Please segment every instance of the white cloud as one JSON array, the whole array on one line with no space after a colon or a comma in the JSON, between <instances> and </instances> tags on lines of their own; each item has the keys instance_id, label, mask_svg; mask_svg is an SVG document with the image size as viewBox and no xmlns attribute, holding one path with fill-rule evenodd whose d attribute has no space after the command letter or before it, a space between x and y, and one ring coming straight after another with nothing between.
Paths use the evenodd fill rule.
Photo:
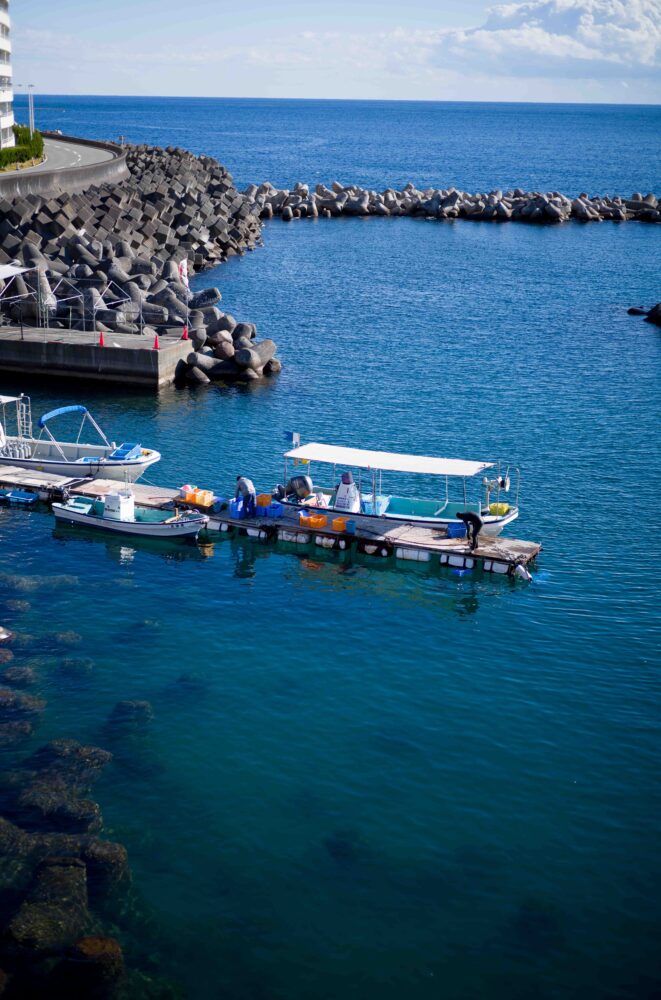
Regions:
<instances>
[{"instance_id":1,"label":"white cloud","mask_svg":"<svg viewBox=\"0 0 661 1000\"><path fill-rule=\"evenodd\" d=\"M537 77L562 73L573 77L632 76L649 75L661 77L661 0L532 0L528 2L499 5L490 10L485 24L479 28L436 33L433 58L438 64L451 68L479 67L482 72L508 76L517 75Z\"/></svg>"}]
</instances>

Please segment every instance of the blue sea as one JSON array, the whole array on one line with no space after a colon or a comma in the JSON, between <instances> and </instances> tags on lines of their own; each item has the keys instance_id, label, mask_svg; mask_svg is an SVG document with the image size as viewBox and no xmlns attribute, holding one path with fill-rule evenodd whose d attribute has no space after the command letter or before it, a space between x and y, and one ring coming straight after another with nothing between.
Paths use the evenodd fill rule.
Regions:
<instances>
[{"instance_id":1,"label":"blue sea","mask_svg":"<svg viewBox=\"0 0 661 1000\"><path fill-rule=\"evenodd\" d=\"M156 446L164 457L147 478L159 484L195 483L227 494L239 472L267 489L281 479L284 432L298 429L306 440L508 462L521 468L521 517L507 533L544 543L531 585L479 574L465 576L254 545L246 539L168 548L57 529L47 512L0 511L0 622L29 636L15 661L34 665L48 707L26 752L59 735L108 747L116 758L93 793L103 808L106 835L127 845L135 882L117 929L130 962L176 983L190 1000L651 1000L661 995L659 809L661 656L658 573L660 330L625 311L661 300L659 228L636 223L549 227L373 218L268 223L262 247L194 280L221 288L224 308L277 342L284 372L263 385L164 390L156 395L70 383L31 383L0 377L0 392L30 391L35 414L60 403L85 402L111 436ZM219 157L238 182L355 181L378 188L405 183L619 193L661 191L658 107L144 99L38 97L37 124L71 133L187 147ZM114 743L105 724L116 701L149 699L155 716L141 735ZM5 769L23 754L4 749L0 763Z\"/></svg>"}]
</instances>

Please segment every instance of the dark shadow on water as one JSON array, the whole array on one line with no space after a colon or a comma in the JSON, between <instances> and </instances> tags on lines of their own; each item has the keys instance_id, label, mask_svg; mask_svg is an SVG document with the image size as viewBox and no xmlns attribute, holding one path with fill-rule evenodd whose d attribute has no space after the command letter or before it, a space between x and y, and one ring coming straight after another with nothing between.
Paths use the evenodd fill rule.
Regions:
<instances>
[{"instance_id":1,"label":"dark shadow on water","mask_svg":"<svg viewBox=\"0 0 661 1000\"><path fill-rule=\"evenodd\" d=\"M537 955L544 955L558 950L564 946L565 939L561 914L553 904L541 898L529 897L520 903L512 921L511 929L515 944L526 952Z\"/></svg>"}]
</instances>

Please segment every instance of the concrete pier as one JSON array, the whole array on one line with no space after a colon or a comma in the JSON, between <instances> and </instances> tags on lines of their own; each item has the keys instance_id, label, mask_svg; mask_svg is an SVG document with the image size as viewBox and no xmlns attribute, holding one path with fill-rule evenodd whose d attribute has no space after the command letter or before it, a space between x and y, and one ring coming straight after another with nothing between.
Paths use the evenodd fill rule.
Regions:
<instances>
[{"instance_id":1,"label":"concrete pier","mask_svg":"<svg viewBox=\"0 0 661 1000\"><path fill-rule=\"evenodd\" d=\"M153 349L153 337L109 332L105 334L105 347L99 347L99 334L94 332L86 333L56 329L6 327L0 329L0 371L41 376L56 376L105 382L129 384L154 388L173 382L177 365L187 357L191 350L191 342L169 337L161 337L158 351Z\"/></svg>"}]
</instances>

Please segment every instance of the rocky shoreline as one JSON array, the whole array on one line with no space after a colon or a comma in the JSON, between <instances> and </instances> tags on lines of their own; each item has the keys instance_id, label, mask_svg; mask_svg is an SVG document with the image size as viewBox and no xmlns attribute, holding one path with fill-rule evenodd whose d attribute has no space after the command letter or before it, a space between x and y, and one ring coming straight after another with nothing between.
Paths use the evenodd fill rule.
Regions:
<instances>
[{"instance_id":1,"label":"rocky shoreline","mask_svg":"<svg viewBox=\"0 0 661 1000\"><path fill-rule=\"evenodd\" d=\"M281 370L272 341L257 342L255 325L241 323L219 309L221 294L215 287L192 293L188 286L188 271L202 271L254 248L261 238L261 224L244 195L238 192L228 172L213 157L197 157L182 149L136 146L129 149L126 159L132 176L127 181L90 188L79 194L63 194L47 199L34 195L12 201L0 201L0 264L15 263L31 270L0 284L0 307L9 322L46 325L55 328L147 336L150 347L156 336L177 336L192 339L190 364L182 363L177 373L178 380L200 385L213 379L250 381Z\"/></svg>"},{"instance_id":2,"label":"rocky shoreline","mask_svg":"<svg viewBox=\"0 0 661 1000\"><path fill-rule=\"evenodd\" d=\"M452 187L443 189L429 188L420 190L410 183L400 190L388 188L381 192L335 182L329 187L319 183L312 191L307 184L297 182L292 189L278 189L268 182L249 185L243 192L250 204L251 212L263 219L279 216L285 221L303 218L350 216L415 216L443 220L461 219L500 222L515 221L540 224L552 224L574 220L582 222L617 221L661 222L661 209L656 195L634 192L630 198L590 196L583 192L576 198L570 198L558 192L526 192L520 189L471 194Z\"/></svg>"}]
</instances>

